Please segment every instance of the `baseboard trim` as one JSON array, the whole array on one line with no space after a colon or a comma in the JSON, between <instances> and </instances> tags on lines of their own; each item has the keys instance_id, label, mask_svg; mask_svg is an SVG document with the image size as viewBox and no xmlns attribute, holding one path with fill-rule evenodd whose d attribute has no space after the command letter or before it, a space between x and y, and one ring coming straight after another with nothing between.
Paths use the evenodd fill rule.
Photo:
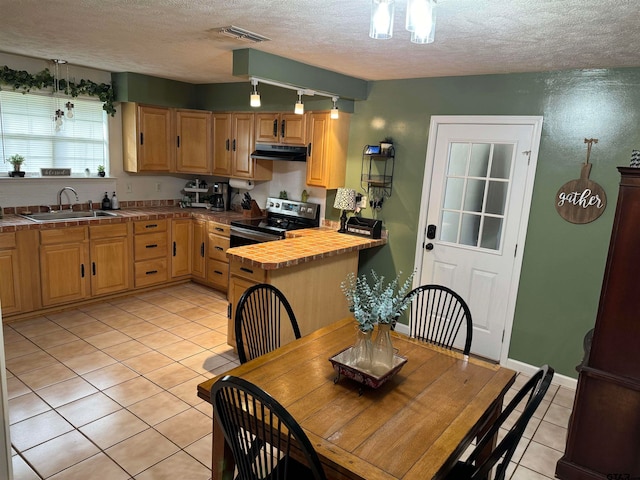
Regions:
<instances>
[{"instance_id":1,"label":"baseboard trim","mask_svg":"<svg viewBox=\"0 0 640 480\"><path fill-rule=\"evenodd\" d=\"M531 376L540 368L523 362L509 358L506 363L506 367L516 371ZM561 386L575 390L577 386L577 379L560 374L555 373L553 378L552 383Z\"/></svg>"}]
</instances>

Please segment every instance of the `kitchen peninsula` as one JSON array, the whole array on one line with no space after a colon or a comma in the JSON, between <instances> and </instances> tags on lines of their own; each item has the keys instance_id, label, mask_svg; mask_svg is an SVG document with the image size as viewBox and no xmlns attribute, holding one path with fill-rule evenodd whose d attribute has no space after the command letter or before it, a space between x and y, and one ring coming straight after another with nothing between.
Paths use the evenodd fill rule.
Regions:
<instances>
[{"instance_id":1,"label":"kitchen peninsula","mask_svg":"<svg viewBox=\"0 0 640 480\"><path fill-rule=\"evenodd\" d=\"M231 314L228 324L228 343L235 348L235 335L234 326L235 308L242 293L254 283L268 283L280 289L290 302L303 336L345 317L348 313L348 305L339 285L350 272L358 273L358 252L363 249L378 247L387 243L387 238L373 239L338 233L334 228L323 227L315 229L304 229L287 232L287 239L231 248L226 251L230 262L230 275L228 297L231 307Z\"/></svg>"}]
</instances>

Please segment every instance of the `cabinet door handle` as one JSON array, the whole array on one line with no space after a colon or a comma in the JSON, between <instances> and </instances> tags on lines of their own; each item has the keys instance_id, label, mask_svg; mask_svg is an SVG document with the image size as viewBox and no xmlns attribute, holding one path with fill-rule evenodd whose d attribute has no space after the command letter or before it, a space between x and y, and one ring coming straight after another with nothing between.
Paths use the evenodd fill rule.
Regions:
<instances>
[{"instance_id":1,"label":"cabinet door handle","mask_svg":"<svg viewBox=\"0 0 640 480\"><path fill-rule=\"evenodd\" d=\"M173 254L174 258L176 256L177 248L176 242L174 240L173 245Z\"/></svg>"},{"instance_id":2,"label":"cabinet door handle","mask_svg":"<svg viewBox=\"0 0 640 480\"><path fill-rule=\"evenodd\" d=\"M224 274L222 272L218 270L214 270L214 273L220 275Z\"/></svg>"},{"instance_id":3,"label":"cabinet door handle","mask_svg":"<svg viewBox=\"0 0 640 480\"><path fill-rule=\"evenodd\" d=\"M281 137L284 138L285 138L285 122L284 118L281 122Z\"/></svg>"},{"instance_id":4,"label":"cabinet door handle","mask_svg":"<svg viewBox=\"0 0 640 480\"><path fill-rule=\"evenodd\" d=\"M219 251L224 251L224 248L219 246L215 246L215 249Z\"/></svg>"},{"instance_id":5,"label":"cabinet door handle","mask_svg":"<svg viewBox=\"0 0 640 480\"><path fill-rule=\"evenodd\" d=\"M312 143L309 143L307 149L307 156L310 157L311 157L312 147Z\"/></svg>"},{"instance_id":6,"label":"cabinet door handle","mask_svg":"<svg viewBox=\"0 0 640 480\"><path fill-rule=\"evenodd\" d=\"M145 228L156 228L159 226L156 224L149 224L145 225Z\"/></svg>"},{"instance_id":7,"label":"cabinet door handle","mask_svg":"<svg viewBox=\"0 0 640 480\"><path fill-rule=\"evenodd\" d=\"M177 148L180 148L180 137L178 134L177 139Z\"/></svg>"},{"instance_id":8,"label":"cabinet door handle","mask_svg":"<svg viewBox=\"0 0 640 480\"><path fill-rule=\"evenodd\" d=\"M151 271L146 271L145 274L148 275L155 274L159 272L156 270L149 270Z\"/></svg>"},{"instance_id":9,"label":"cabinet door handle","mask_svg":"<svg viewBox=\"0 0 640 480\"><path fill-rule=\"evenodd\" d=\"M232 148L235 153L236 150L236 139L233 139L233 143Z\"/></svg>"},{"instance_id":10,"label":"cabinet door handle","mask_svg":"<svg viewBox=\"0 0 640 480\"><path fill-rule=\"evenodd\" d=\"M230 150L230 140L228 139L226 139L226 147L225 145L226 151L228 151Z\"/></svg>"},{"instance_id":11,"label":"cabinet door handle","mask_svg":"<svg viewBox=\"0 0 640 480\"><path fill-rule=\"evenodd\" d=\"M248 273L253 274L254 272L253 270L245 267L240 267L240 270Z\"/></svg>"},{"instance_id":12,"label":"cabinet door handle","mask_svg":"<svg viewBox=\"0 0 640 480\"><path fill-rule=\"evenodd\" d=\"M85 276L85 269L84 264L81 264L81 278L84 278Z\"/></svg>"},{"instance_id":13,"label":"cabinet door handle","mask_svg":"<svg viewBox=\"0 0 640 480\"><path fill-rule=\"evenodd\" d=\"M145 245L145 248L156 248L159 246L156 244L148 244L150 245Z\"/></svg>"},{"instance_id":14,"label":"cabinet door handle","mask_svg":"<svg viewBox=\"0 0 640 480\"><path fill-rule=\"evenodd\" d=\"M277 137L277 123L278 123L277 119L274 119L273 124L273 136L276 137Z\"/></svg>"},{"instance_id":15,"label":"cabinet door handle","mask_svg":"<svg viewBox=\"0 0 640 480\"><path fill-rule=\"evenodd\" d=\"M224 229L220 227L216 227L214 228L216 231L223 232L224 232Z\"/></svg>"},{"instance_id":16,"label":"cabinet door handle","mask_svg":"<svg viewBox=\"0 0 640 480\"><path fill-rule=\"evenodd\" d=\"M140 145L143 145L144 141L143 133L141 131L140 136Z\"/></svg>"},{"instance_id":17,"label":"cabinet door handle","mask_svg":"<svg viewBox=\"0 0 640 480\"><path fill-rule=\"evenodd\" d=\"M96 266L95 262L92 262L92 273L94 277L96 274Z\"/></svg>"},{"instance_id":18,"label":"cabinet door handle","mask_svg":"<svg viewBox=\"0 0 640 480\"><path fill-rule=\"evenodd\" d=\"M201 257L204 257L205 255L205 246L203 241L201 244Z\"/></svg>"}]
</instances>

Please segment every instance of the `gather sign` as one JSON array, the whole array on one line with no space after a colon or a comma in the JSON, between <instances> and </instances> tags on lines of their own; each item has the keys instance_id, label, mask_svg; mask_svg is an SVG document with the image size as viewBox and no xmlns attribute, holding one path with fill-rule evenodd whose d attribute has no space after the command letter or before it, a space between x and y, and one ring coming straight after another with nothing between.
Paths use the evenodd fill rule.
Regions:
<instances>
[{"instance_id":1,"label":"gather sign","mask_svg":"<svg viewBox=\"0 0 640 480\"><path fill-rule=\"evenodd\" d=\"M557 192L555 202L555 207L560 216L569 222L577 224L584 224L592 222L600 216L604 211L606 207L606 194L600 185L590 180L589 175L591 167L591 163L585 163L582 167L580 178L565 183Z\"/></svg>"}]
</instances>

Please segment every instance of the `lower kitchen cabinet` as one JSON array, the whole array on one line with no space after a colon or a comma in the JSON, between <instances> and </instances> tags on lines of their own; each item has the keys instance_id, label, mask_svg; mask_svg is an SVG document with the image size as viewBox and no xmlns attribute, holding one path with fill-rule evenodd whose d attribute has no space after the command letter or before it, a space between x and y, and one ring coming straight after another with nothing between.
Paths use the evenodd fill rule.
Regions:
<instances>
[{"instance_id":1,"label":"lower kitchen cabinet","mask_svg":"<svg viewBox=\"0 0 640 480\"><path fill-rule=\"evenodd\" d=\"M226 256L226 251L230 245L230 226L216 222L209 222L208 235L208 247L206 273L207 284L221 291L227 292L229 287L229 261Z\"/></svg>"},{"instance_id":2,"label":"lower kitchen cabinet","mask_svg":"<svg viewBox=\"0 0 640 480\"><path fill-rule=\"evenodd\" d=\"M129 231L128 224L89 226L90 242L91 274L91 295L103 295L122 291L130 288L132 276L130 257L131 252Z\"/></svg>"},{"instance_id":3,"label":"lower kitchen cabinet","mask_svg":"<svg viewBox=\"0 0 640 480\"><path fill-rule=\"evenodd\" d=\"M146 220L134 222L134 281L135 287L142 287L164 283L169 280L169 237L170 231L167 227L168 220L163 219L159 220Z\"/></svg>"},{"instance_id":4,"label":"lower kitchen cabinet","mask_svg":"<svg viewBox=\"0 0 640 480\"><path fill-rule=\"evenodd\" d=\"M89 271L89 256L87 227L75 227L63 229L53 229L40 232L40 261L42 306L48 306L86 299L90 294Z\"/></svg>"},{"instance_id":5,"label":"lower kitchen cabinet","mask_svg":"<svg viewBox=\"0 0 640 480\"><path fill-rule=\"evenodd\" d=\"M22 295L20 281L18 261L18 255L15 232L9 232L0 234L0 298L3 314L10 314L20 312L22 308L21 299Z\"/></svg>"},{"instance_id":6,"label":"lower kitchen cabinet","mask_svg":"<svg viewBox=\"0 0 640 480\"><path fill-rule=\"evenodd\" d=\"M191 274L195 280L203 280L206 278L207 240L207 221L199 220L193 220L193 242L192 251L193 255L191 269Z\"/></svg>"},{"instance_id":7,"label":"lower kitchen cabinet","mask_svg":"<svg viewBox=\"0 0 640 480\"><path fill-rule=\"evenodd\" d=\"M193 221L190 219L179 219L171 221L171 274L172 278L184 276L191 274L191 265L193 254Z\"/></svg>"}]
</instances>

